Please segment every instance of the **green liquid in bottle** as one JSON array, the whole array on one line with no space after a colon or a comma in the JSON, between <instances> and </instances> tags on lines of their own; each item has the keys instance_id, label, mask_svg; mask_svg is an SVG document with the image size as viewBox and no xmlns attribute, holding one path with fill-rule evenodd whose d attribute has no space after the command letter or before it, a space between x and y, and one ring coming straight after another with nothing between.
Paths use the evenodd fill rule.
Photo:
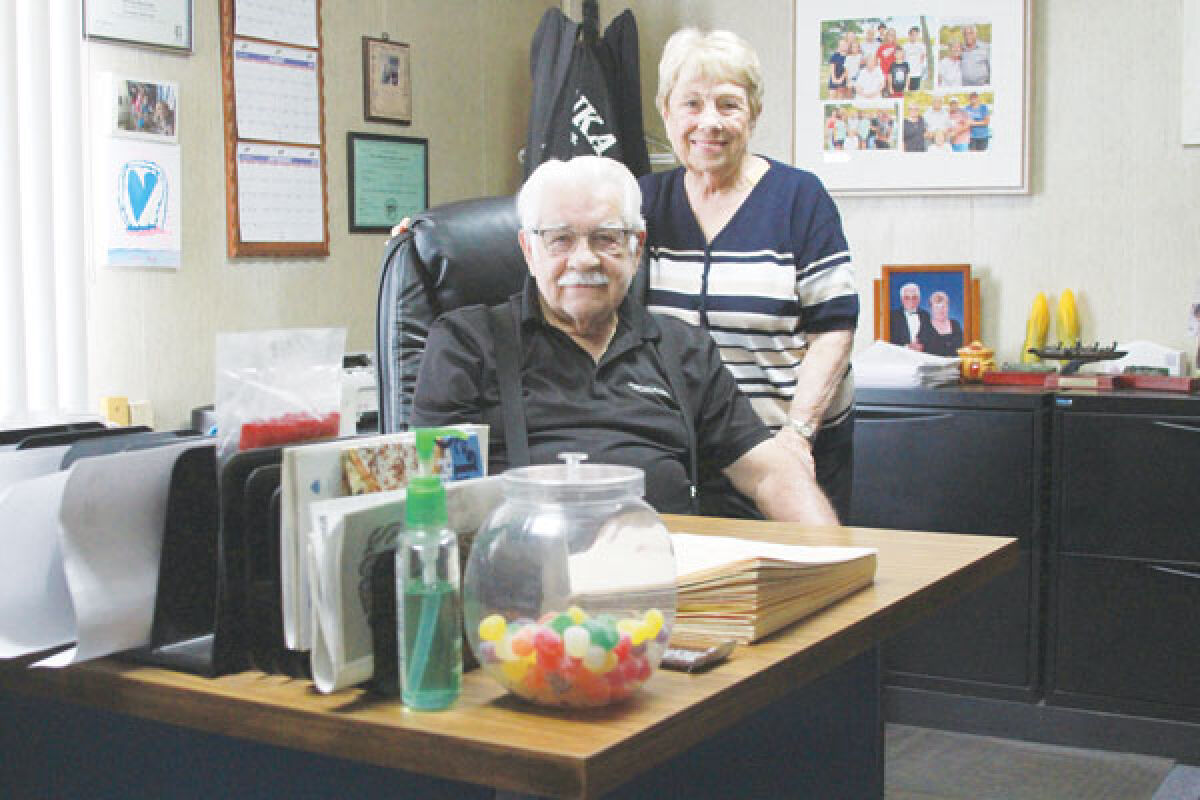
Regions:
<instances>
[{"instance_id":1,"label":"green liquid in bottle","mask_svg":"<svg viewBox=\"0 0 1200 800\"><path fill-rule=\"evenodd\" d=\"M438 710L450 706L460 693L462 671L460 602L457 587L451 582L442 580L427 584L419 579L409 579L404 583L401 661L403 691L402 698L406 706L418 710Z\"/></svg>"}]
</instances>

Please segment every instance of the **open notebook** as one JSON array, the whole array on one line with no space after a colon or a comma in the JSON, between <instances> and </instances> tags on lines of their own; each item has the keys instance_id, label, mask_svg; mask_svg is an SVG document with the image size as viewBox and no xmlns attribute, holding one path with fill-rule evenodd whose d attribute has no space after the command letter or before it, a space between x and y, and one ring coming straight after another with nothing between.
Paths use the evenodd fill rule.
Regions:
<instances>
[{"instance_id":1,"label":"open notebook","mask_svg":"<svg viewBox=\"0 0 1200 800\"><path fill-rule=\"evenodd\" d=\"M726 537L673 533L678 588L677 611L671 641L733 639L743 643L754 642L874 582L878 552L873 548L785 545Z\"/></svg>"}]
</instances>

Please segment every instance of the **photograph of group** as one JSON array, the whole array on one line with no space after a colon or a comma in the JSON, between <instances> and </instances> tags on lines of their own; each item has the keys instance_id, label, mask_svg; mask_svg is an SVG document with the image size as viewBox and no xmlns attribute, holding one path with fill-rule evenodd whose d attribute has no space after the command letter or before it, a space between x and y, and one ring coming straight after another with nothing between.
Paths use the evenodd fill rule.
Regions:
<instances>
[{"instance_id":1,"label":"photograph of group","mask_svg":"<svg viewBox=\"0 0 1200 800\"><path fill-rule=\"evenodd\" d=\"M820 81L823 110L823 151L851 154L860 151L890 150L905 153L962 153L987 151L992 143L995 92L992 83L992 21L986 17L934 17L929 14L821 20L820 29L822 58Z\"/></svg>"}]
</instances>

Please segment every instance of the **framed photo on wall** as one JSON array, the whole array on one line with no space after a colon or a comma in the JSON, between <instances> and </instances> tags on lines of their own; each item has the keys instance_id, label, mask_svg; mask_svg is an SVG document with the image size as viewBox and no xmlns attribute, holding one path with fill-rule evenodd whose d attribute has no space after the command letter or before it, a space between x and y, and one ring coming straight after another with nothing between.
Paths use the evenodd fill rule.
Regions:
<instances>
[{"instance_id":1,"label":"framed photo on wall","mask_svg":"<svg viewBox=\"0 0 1200 800\"><path fill-rule=\"evenodd\" d=\"M109 102L111 117L111 134L118 136L140 138L173 143L177 141L178 119L178 86L174 82L151 80L143 80L121 76L112 76Z\"/></svg>"},{"instance_id":2,"label":"framed photo on wall","mask_svg":"<svg viewBox=\"0 0 1200 800\"><path fill-rule=\"evenodd\" d=\"M347 136L349 188L349 228L351 232L386 233L401 220L427 208L428 204L428 144L427 139L351 132Z\"/></svg>"},{"instance_id":3,"label":"framed photo on wall","mask_svg":"<svg viewBox=\"0 0 1200 800\"><path fill-rule=\"evenodd\" d=\"M900 346L911 346L928 354L955 357L958 349L979 338L978 281L971 278L969 264L949 264L945 265L884 265L876 299L876 337Z\"/></svg>"},{"instance_id":4,"label":"framed photo on wall","mask_svg":"<svg viewBox=\"0 0 1200 800\"><path fill-rule=\"evenodd\" d=\"M366 120L409 125L412 121L412 96L409 45L382 38L378 39L363 36L363 54L364 116Z\"/></svg>"},{"instance_id":5,"label":"framed photo on wall","mask_svg":"<svg viewBox=\"0 0 1200 800\"><path fill-rule=\"evenodd\" d=\"M832 193L844 194L1028 193L1029 123L1030 0L797 0L795 7L795 118L794 163L817 174Z\"/></svg>"}]
</instances>

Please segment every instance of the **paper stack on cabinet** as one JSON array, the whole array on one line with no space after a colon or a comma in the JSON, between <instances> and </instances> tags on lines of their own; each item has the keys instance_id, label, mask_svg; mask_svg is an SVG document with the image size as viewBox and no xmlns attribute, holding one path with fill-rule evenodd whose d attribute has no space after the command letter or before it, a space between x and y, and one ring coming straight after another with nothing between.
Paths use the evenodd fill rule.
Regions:
<instances>
[{"instance_id":1,"label":"paper stack on cabinet","mask_svg":"<svg viewBox=\"0 0 1200 800\"><path fill-rule=\"evenodd\" d=\"M673 640L733 639L742 643L751 643L823 608L873 582L876 569L877 551L873 548L785 545L735 538L676 533L671 534L676 559L678 595Z\"/></svg>"},{"instance_id":2,"label":"paper stack on cabinet","mask_svg":"<svg viewBox=\"0 0 1200 800\"><path fill-rule=\"evenodd\" d=\"M960 378L960 358L931 355L882 341L875 341L872 345L855 355L853 359L856 386L880 388L922 388L958 383Z\"/></svg>"}]
</instances>

